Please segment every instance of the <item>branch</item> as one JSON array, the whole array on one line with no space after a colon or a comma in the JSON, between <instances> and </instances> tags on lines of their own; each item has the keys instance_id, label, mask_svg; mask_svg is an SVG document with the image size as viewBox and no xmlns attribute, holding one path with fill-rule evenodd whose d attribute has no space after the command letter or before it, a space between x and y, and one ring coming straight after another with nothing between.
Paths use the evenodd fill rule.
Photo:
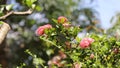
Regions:
<instances>
[{"instance_id":1,"label":"branch","mask_svg":"<svg viewBox=\"0 0 120 68\"><path fill-rule=\"evenodd\" d=\"M30 14L33 12L30 8L29 10L22 12L11 11L6 14L5 15L0 17L0 20L6 19L7 17L13 14L17 15L21 15Z\"/></svg>"},{"instance_id":2,"label":"branch","mask_svg":"<svg viewBox=\"0 0 120 68\"><path fill-rule=\"evenodd\" d=\"M3 23L0 28L0 45L2 43L7 34L10 29L10 27L7 23Z\"/></svg>"},{"instance_id":3,"label":"branch","mask_svg":"<svg viewBox=\"0 0 120 68\"><path fill-rule=\"evenodd\" d=\"M30 8L29 10L28 10L24 12L13 12L13 14L19 15L30 14L33 12Z\"/></svg>"}]
</instances>

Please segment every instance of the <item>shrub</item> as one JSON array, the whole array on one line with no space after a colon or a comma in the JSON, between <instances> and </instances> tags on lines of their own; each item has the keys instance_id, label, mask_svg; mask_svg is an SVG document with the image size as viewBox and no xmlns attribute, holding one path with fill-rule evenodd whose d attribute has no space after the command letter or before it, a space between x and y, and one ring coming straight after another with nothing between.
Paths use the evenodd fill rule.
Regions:
<instances>
[{"instance_id":1,"label":"shrub","mask_svg":"<svg viewBox=\"0 0 120 68\"><path fill-rule=\"evenodd\" d=\"M119 40L116 40L116 38L112 36L95 34L89 34L84 37L85 38L80 38L79 39L78 34L81 30L79 26L74 26L68 21L66 22L69 27L67 25L67 29L66 26L65 27L64 23L60 23L57 22L61 19L59 17L58 20L53 19L53 22L51 23L49 23L49 27L45 27L46 25L40 26L37 30L36 32L38 36L43 43L42 43L39 45L43 44L44 46L44 48L41 48L46 52L42 55L44 56L44 54L47 54L47 58L44 58L40 56L40 55L33 52L32 51L34 50L28 49L25 52L31 56L33 60L33 64L36 68L41 67L52 68L56 68L60 67L65 68L107 68L105 67L112 68L119 68L120 66L120 51L119 53L120 48L120 44ZM68 19L62 16L65 20L64 21L68 20ZM27 66L26 62L24 66ZM44 33L46 35L41 35ZM44 31L44 32L40 32L40 31ZM45 28L45 30L44 30L44 26ZM39 53L39 52L40 51L36 52ZM62 21L63 22L63 18Z\"/></svg>"}]
</instances>

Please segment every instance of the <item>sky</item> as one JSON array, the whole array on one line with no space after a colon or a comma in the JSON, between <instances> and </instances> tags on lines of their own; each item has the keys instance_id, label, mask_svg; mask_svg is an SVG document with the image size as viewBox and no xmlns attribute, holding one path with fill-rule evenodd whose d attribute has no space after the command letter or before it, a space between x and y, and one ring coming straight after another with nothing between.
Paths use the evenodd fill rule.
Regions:
<instances>
[{"instance_id":1,"label":"sky","mask_svg":"<svg viewBox=\"0 0 120 68\"><path fill-rule=\"evenodd\" d=\"M111 27L110 22L111 18L117 13L115 12L120 12L120 0L97 0L97 3L98 7L96 9L98 10L100 17L100 18L102 25L103 28L107 29Z\"/></svg>"},{"instance_id":2,"label":"sky","mask_svg":"<svg viewBox=\"0 0 120 68\"><path fill-rule=\"evenodd\" d=\"M86 6L89 6L92 7L93 6L98 12L99 13L99 17L101 21L102 28L107 29L110 28L112 25L110 23L111 18L116 14L116 12L120 12L120 0L96 0L94 2L93 1L91 5L89 4L90 3L90 0L83 0L84 3L81 4L85 4L86 3ZM14 3L15 2L15 0L12 0L11 3ZM16 6L17 7L18 5ZM16 3L17 4L17 3ZM15 7L15 6L14 7Z\"/></svg>"}]
</instances>

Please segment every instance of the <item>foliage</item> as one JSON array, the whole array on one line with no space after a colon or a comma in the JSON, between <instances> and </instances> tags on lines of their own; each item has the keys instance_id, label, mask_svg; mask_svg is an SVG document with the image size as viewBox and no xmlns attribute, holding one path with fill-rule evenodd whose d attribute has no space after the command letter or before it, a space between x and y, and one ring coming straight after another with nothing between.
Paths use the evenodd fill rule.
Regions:
<instances>
[{"instance_id":1,"label":"foliage","mask_svg":"<svg viewBox=\"0 0 120 68\"><path fill-rule=\"evenodd\" d=\"M111 20L111 24L113 24L113 26L109 29L107 30L107 34L110 34L114 36L119 40L120 34L120 13L118 13L114 16L113 17Z\"/></svg>"},{"instance_id":2,"label":"foliage","mask_svg":"<svg viewBox=\"0 0 120 68\"><path fill-rule=\"evenodd\" d=\"M72 67L79 68L75 66L78 66L84 68L107 68L105 67L112 68L116 68L120 67L119 62L120 64L120 58L119 60L120 52L119 54L120 47L120 43L118 39L117 41L115 37L107 36L108 35L103 35L89 34L87 35L83 38L79 38L77 35L79 31L81 31L80 27L76 26L72 26L65 28L67 27L63 26L64 25L55 21L54 21L50 23L53 25L52 29L46 30L44 34L38 37L43 43L43 45L39 44L38 47L34 46L34 48L28 48L25 52L31 56L32 57L32 61L33 67L40 68L38 67L43 67L43 68L47 67L52 68L56 68L60 67L65 68L70 68ZM84 39L85 38L90 38L94 39L90 45L89 47L85 48L81 48L80 45L82 39ZM48 57L44 58L40 55L40 51L39 48L42 48L40 47L45 47L43 48L44 52L43 55L45 55ZM29 66L29 63L25 63L24 61L25 66L22 67L26 67ZM37 51L33 50L35 49L38 49Z\"/></svg>"}]
</instances>

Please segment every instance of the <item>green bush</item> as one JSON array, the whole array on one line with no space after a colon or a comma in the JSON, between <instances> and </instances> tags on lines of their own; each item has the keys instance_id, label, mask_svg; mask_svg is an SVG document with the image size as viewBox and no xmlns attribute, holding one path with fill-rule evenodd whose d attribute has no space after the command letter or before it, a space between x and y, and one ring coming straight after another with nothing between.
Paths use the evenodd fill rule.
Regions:
<instances>
[{"instance_id":1,"label":"green bush","mask_svg":"<svg viewBox=\"0 0 120 68\"><path fill-rule=\"evenodd\" d=\"M54 22L49 23L49 26L48 23L46 27L46 25L41 26L38 28L36 33L37 33L39 40L40 38L41 44L38 45L40 46L35 46L31 48L29 48L24 52L28 54L32 57L31 65L32 64L31 66L38 68L40 67L47 68L59 68L57 67L66 68L107 68L119 68L120 66L120 58L119 60L120 54L119 52L120 48L120 44L119 40L116 40L116 38L112 36L105 35L101 35L95 34L94 33L88 34L82 38L79 37L78 34L82 29L81 30L80 26L75 26L71 24L67 19L67 22L63 16L60 20L62 20L62 23L59 22L59 18L58 20L54 19L52 21ZM28 63L25 63L25 62L21 64L22 65L17 67L28 67ZM41 57L41 52L40 52L39 48L43 50L42 55ZM40 32L43 31L42 34L39 35L39 31ZM84 48L80 47L83 46L84 46Z\"/></svg>"}]
</instances>

